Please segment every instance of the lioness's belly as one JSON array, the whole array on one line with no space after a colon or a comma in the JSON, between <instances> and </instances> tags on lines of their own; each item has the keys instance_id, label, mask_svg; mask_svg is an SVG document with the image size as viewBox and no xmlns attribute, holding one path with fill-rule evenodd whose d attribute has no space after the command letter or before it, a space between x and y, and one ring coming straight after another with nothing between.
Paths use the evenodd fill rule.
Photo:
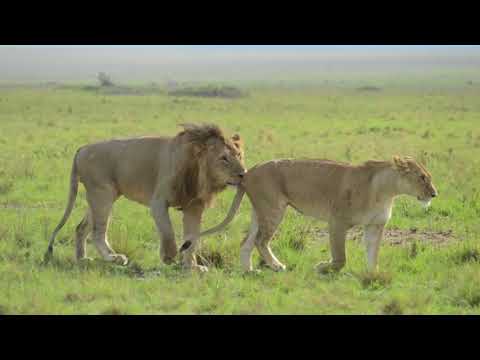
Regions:
<instances>
[{"instance_id":1,"label":"lioness's belly","mask_svg":"<svg viewBox=\"0 0 480 360\"><path fill-rule=\"evenodd\" d=\"M289 205L295 209L303 215L315 218L319 220L328 221L331 211L327 201L318 200L314 202L310 201L303 201L300 199L290 199Z\"/></svg>"}]
</instances>

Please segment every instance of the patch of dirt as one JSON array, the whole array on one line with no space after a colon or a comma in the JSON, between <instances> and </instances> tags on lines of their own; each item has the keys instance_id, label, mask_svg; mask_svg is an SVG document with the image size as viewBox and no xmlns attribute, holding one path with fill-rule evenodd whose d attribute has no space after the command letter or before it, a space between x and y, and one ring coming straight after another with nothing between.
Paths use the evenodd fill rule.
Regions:
<instances>
[{"instance_id":1,"label":"patch of dirt","mask_svg":"<svg viewBox=\"0 0 480 360\"><path fill-rule=\"evenodd\" d=\"M74 293L67 293L64 298L64 302L72 303L75 302L90 302L95 300L96 298L97 297L93 295L89 295Z\"/></svg>"},{"instance_id":2,"label":"patch of dirt","mask_svg":"<svg viewBox=\"0 0 480 360\"><path fill-rule=\"evenodd\" d=\"M383 242L392 245L406 245L418 240L419 242L440 245L444 245L448 243L457 240L452 230L442 231L438 231L420 230L413 228L411 229L386 229L384 233ZM358 228L350 230L347 235L347 240L363 241L363 230ZM328 241L328 230L324 229L313 229L314 236L321 241Z\"/></svg>"}]
</instances>

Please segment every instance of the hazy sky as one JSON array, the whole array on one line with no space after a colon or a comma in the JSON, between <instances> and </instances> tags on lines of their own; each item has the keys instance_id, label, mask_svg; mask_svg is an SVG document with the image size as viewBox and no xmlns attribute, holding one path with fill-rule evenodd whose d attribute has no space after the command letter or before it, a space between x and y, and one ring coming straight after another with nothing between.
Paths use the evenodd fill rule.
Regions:
<instances>
[{"instance_id":1,"label":"hazy sky","mask_svg":"<svg viewBox=\"0 0 480 360\"><path fill-rule=\"evenodd\" d=\"M301 73L307 77L312 72L390 71L431 69L445 67L453 69L480 67L480 46L474 45L470 46L404 45L399 46L385 45L181 45L152 46L138 45L119 45L71 46L67 45L47 46L0 46L0 82L19 81L95 81L95 75L101 71L109 72L113 77L122 81L135 80L161 81L167 78L173 78L181 80L232 80L273 78L278 79L293 77Z\"/></svg>"}]
</instances>

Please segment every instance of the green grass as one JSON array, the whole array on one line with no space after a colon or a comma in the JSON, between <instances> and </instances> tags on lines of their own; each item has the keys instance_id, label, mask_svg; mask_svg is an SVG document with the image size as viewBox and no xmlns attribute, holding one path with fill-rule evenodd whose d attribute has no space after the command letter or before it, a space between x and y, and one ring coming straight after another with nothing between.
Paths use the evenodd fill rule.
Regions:
<instances>
[{"instance_id":1,"label":"green grass","mask_svg":"<svg viewBox=\"0 0 480 360\"><path fill-rule=\"evenodd\" d=\"M74 86L61 89L13 89L0 91L0 314L372 314L474 314L480 312L480 181L480 87L459 84L438 86L389 80L340 86L251 87L248 97L236 99L173 98L163 94L136 96L96 94ZM316 263L329 259L329 246L316 230L326 228L326 224L302 217L290 209L272 243L273 252L287 265L286 273L274 273L266 269L253 276L240 272L239 247L250 222L250 204L245 200L235 221L225 232L202 240L201 256L210 264L210 272L202 275L185 273L177 266L164 266L159 259L159 240L148 209L122 199L115 204L109 237L114 249L130 256L131 264L125 268L99 261L81 266L74 264L74 229L86 209L85 194L82 186L72 217L57 238L54 262L47 266L40 265L48 237L62 215L67 199L71 161L76 149L83 144L110 138L150 134L176 134L179 122L215 122L230 132L239 132L245 140L247 167L278 157L305 157L326 158L357 163L370 159L389 159L393 154L411 155L423 161L432 174L439 196L426 213L414 198L402 197L397 200L388 227L392 229L417 229L418 240L393 246L385 238L380 253L380 274L366 273L365 251L361 244L350 239L347 244L347 266L340 274L320 276L313 270ZM218 197L213 208L206 211L203 229L221 222L235 192L228 189ZM426 231L452 231L451 241L439 245L420 234ZM182 236L180 212L170 211L179 244ZM381 91L358 91L357 87L365 84L379 86ZM98 258L95 248L88 244L89 255ZM254 265L259 266L259 256L254 254Z\"/></svg>"}]
</instances>

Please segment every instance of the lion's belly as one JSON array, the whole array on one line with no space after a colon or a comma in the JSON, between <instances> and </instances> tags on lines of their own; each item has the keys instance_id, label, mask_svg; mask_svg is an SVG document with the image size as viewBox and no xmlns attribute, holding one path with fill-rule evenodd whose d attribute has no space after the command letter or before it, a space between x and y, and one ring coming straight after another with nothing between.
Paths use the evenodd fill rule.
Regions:
<instances>
[{"instance_id":1,"label":"lion's belly","mask_svg":"<svg viewBox=\"0 0 480 360\"><path fill-rule=\"evenodd\" d=\"M132 176L128 176L117 180L117 185L120 193L128 199L142 204L148 206L150 205L151 200L153 196L154 188L154 184L153 177Z\"/></svg>"},{"instance_id":2,"label":"lion's belly","mask_svg":"<svg viewBox=\"0 0 480 360\"><path fill-rule=\"evenodd\" d=\"M152 193L147 191L144 190L146 189L129 189L126 191L122 192L123 196L128 199L144 205L146 206L150 206L150 204L152 197Z\"/></svg>"}]
</instances>

